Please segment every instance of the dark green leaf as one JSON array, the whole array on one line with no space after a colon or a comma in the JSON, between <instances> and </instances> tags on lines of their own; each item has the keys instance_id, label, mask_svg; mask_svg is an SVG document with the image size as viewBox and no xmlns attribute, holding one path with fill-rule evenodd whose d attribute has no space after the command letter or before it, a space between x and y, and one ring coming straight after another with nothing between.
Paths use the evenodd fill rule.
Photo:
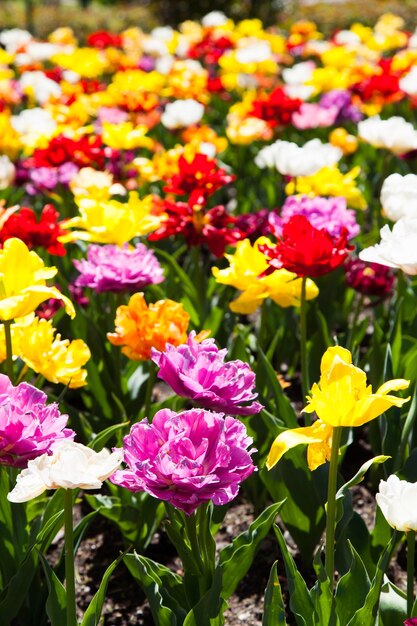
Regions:
<instances>
[{"instance_id":1,"label":"dark green leaf","mask_svg":"<svg viewBox=\"0 0 417 626\"><path fill-rule=\"evenodd\" d=\"M117 566L125 556L126 553L123 553L115 560L110 565L106 570L101 581L99 588L92 599L84 615L81 626L98 626L100 619L109 580L111 575Z\"/></svg>"},{"instance_id":2,"label":"dark green leaf","mask_svg":"<svg viewBox=\"0 0 417 626\"><path fill-rule=\"evenodd\" d=\"M285 611L277 569L277 560L272 566L268 582L265 593L264 604L264 609L262 622L262 626L287 626Z\"/></svg>"},{"instance_id":3,"label":"dark green leaf","mask_svg":"<svg viewBox=\"0 0 417 626\"><path fill-rule=\"evenodd\" d=\"M39 554L44 570L48 588L48 598L46 604L46 612L51 622L51 626L63 626L66 622L66 607L67 601L66 590L64 586L58 578L46 559L40 552Z\"/></svg>"},{"instance_id":4,"label":"dark green leaf","mask_svg":"<svg viewBox=\"0 0 417 626\"><path fill-rule=\"evenodd\" d=\"M377 622L379 601L384 574L388 567L396 540L396 532L394 532L393 536L383 552L378 562L376 573L369 591L366 597L363 607L357 610L347 626L374 626Z\"/></svg>"},{"instance_id":5,"label":"dark green leaf","mask_svg":"<svg viewBox=\"0 0 417 626\"><path fill-rule=\"evenodd\" d=\"M232 543L221 550L219 557L219 565L222 571L222 596L227 600L234 592L238 584L248 571L253 561L257 551L261 543L268 533L283 503L283 501L269 506L250 526L248 530L242 533L234 539Z\"/></svg>"},{"instance_id":6,"label":"dark green leaf","mask_svg":"<svg viewBox=\"0 0 417 626\"><path fill-rule=\"evenodd\" d=\"M145 557L135 553L124 556L124 562L132 575L141 587L147 596L156 626L182 626L186 613L184 606L185 602L182 579L167 568Z\"/></svg>"},{"instance_id":7,"label":"dark green leaf","mask_svg":"<svg viewBox=\"0 0 417 626\"><path fill-rule=\"evenodd\" d=\"M337 584L335 597L336 599L336 608L338 616L342 625L348 623L358 608L363 606L371 584L365 567L360 556L350 542L348 542L351 558L350 568L345 575L341 577Z\"/></svg>"},{"instance_id":8,"label":"dark green leaf","mask_svg":"<svg viewBox=\"0 0 417 626\"><path fill-rule=\"evenodd\" d=\"M292 556L289 552L285 540L279 527L275 526L274 528L283 558L286 572L290 601L290 608L296 620L298 626L314 626L314 606L312 601L306 584L298 570Z\"/></svg>"}]
</instances>

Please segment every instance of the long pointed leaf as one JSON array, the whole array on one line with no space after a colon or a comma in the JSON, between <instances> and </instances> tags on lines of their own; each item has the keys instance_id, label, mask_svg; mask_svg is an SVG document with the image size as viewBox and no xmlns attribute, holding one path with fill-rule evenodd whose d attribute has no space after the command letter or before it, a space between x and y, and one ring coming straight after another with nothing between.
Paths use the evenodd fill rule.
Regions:
<instances>
[{"instance_id":1,"label":"long pointed leaf","mask_svg":"<svg viewBox=\"0 0 417 626\"><path fill-rule=\"evenodd\" d=\"M261 543L268 533L280 509L285 501L271 505L251 524L248 530L242 533L220 552L219 559L219 564L222 570L222 594L223 598L228 599L234 592L238 584L248 571L254 559L256 553Z\"/></svg>"},{"instance_id":2,"label":"long pointed leaf","mask_svg":"<svg viewBox=\"0 0 417 626\"><path fill-rule=\"evenodd\" d=\"M264 604L264 609L262 622L262 626L288 626L286 621L284 604L277 569L277 561L275 561L272 567L265 593Z\"/></svg>"},{"instance_id":3,"label":"long pointed leaf","mask_svg":"<svg viewBox=\"0 0 417 626\"><path fill-rule=\"evenodd\" d=\"M115 569L124 557L126 553L122 553L116 560L115 559L106 570L101 581L99 588L92 599L84 615L81 626L98 626L100 620L108 584L111 575Z\"/></svg>"},{"instance_id":4,"label":"long pointed leaf","mask_svg":"<svg viewBox=\"0 0 417 626\"><path fill-rule=\"evenodd\" d=\"M306 584L298 570L292 556L289 552L284 538L281 531L277 525L274 528L283 558L287 577L290 600L290 608L295 617L298 626L314 626L314 606L312 601Z\"/></svg>"}]
</instances>

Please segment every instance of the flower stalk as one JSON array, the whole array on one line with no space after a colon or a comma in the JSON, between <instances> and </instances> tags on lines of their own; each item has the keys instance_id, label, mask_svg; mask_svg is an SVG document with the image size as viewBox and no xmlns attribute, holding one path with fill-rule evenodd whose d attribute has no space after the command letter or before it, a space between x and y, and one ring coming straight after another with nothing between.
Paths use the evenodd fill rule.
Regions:
<instances>
[{"instance_id":1,"label":"flower stalk","mask_svg":"<svg viewBox=\"0 0 417 626\"><path fill-rule=\"evenodd\" d=\"M415 545L416 531L410 530L406 533L407 539L407 615L411 617L414 603L414 571L415 549Z\"/></svg>"},{"instance_id":2,"label":"flower stalk","mask_svg":"<svg viewBox=\"0 0 417 626\"><path fill-rule=\"evenodd\" d=\"M75 582L74 551L73 515L73 495L71 489L64 489L64 518L65 540L65 576L67 603L67 626L77 626L76 609Z\"/></svg>"},{"instance_id":3,"label":"flower stalk","mask_svg":"<svg viewBox=\"0 0 417 626\"><path fill-rule=\"evenodd\" d=\"M6 355L6 371L9 378L12 383L14 382L13 363L13 356L12 343L11 328L12 320L3 320L4 329L5 333Z\"/></svg>"},{"instance_id":4,"label":"flower stalk","mask_svg":"<svg viewBox=\"0 0 417 626\"><path fill-rule=\"evenodd\" d=\"M308 360L307 343L307 310L306 287L307 278L303 275L302 280L300 308L300 343L302 390L303 400L305 399L310 389ZM309 416L305 416L305 421L306 425L310 425L311 423Z\"/></svg>"},{"instance_id":5,"label":"flower stalk","mask_svg":"<svg viewBox=\"0 0 417 626\"><path fill-rule=\"evenodd\" d=\"M338 460L339 450L342 432L342 427L334 427L332 436L331 455L329 471L328 486L328 493L326 513L327 518L326 523L325 563L325 569L331 584L331 590L334 586L334 564L335 542L336 508L337 475L338 465Z\"/></svg>"}]
</instances>

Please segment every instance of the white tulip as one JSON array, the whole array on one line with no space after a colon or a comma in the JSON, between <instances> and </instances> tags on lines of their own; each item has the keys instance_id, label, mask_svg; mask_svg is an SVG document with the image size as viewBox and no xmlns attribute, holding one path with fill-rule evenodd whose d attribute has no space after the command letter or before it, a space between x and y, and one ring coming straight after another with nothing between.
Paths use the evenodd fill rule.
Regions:
<instances>
[{"instance_id":1,"label":"white tulip","mask_svg":"<svg viewBox=\"0 0 417 626\"><path fill-rule=\"evenodd\" d=\"M19 81L21 87L24 92L33 91L34 96L36 101L41 104L45 104L51 97L55 98L59 98L62 92L60 85L55 81L49 78L41 71L31 71L29 72L25 72L21 77Z\"/></svg>"},{"instance_id":2,"label":"white tulip","mask_svg":"<svg viewBox=\"0 0 417 626\"><path fill-rule=\"evenodd\" d=\"M316 64L312 61L304 61L306 62L295 63L292 67L283 69L282 72L282 76L284 80L287 85L301 85L309 81L315 68L316 68Z\"/></svg>"},{"instance_id":3,"label":"white tulip","mask_svg":"<svg viewBox=\"0 0 417 626\"><path fill-rule=\"evenodd\" d=\"M201 119L204 113L204 106L200 103L192 99L185 99L183 100L177 100L167 105L164 112L161 117L161 122L166 128L170 129L185 128L197 124Z\"/></svg>"},{"instance_id":4,"label":"white tulip","mask_svg":"<svg viewBox=\"0 0 417 626\"><path fill-rule=\"evenodd\" d=\"M0 157L0 190L5 189L11 185L14 180L16 171L14 164L11 161L5 154Z\"/></svg>"},{"instance_id":5,"label":"white tulip","mask_svg":"<svg viewBox=\"0 0 417 626\"><path fill-rule=\"evenodd\" d=\"M44 454L29 462L27 467L18 475L16 485L7 497L9 501L18 503L28 501L36 497L48 489L99 489L104 481L117 470L123 458L123 450L119 449L112 453L106 449L97 452L79 443L68 441L56 447L52 455Z\"/></svg>"},{"instance_id":6,"label":"white tulip","mask_svg":"<svg viewBox=\"0 0 417 626\"><path fill-rule=\"evenodd\" d=\"M255 164L261 168L270 167L274 166L281 174L291 176L303 176L312 175L324 167L333 165L342 157L342 151L338 148L330 144L324 144L318 139L314 139L301 146L291 142L279 140L272 144L260 150L255 159Z\"/></svg>"},{"instance_id":7,"label":"white tulip","mask_svg":"<svg viewBox=\"0 0 417 626\"><path fill-rule=\"evenodd\" d=\"M404 118L397 116L392 117L386 120L381 120L379 116L374 116L358 123L358 134L360 138L374 147L387 149L397 155L402 155L413 150L417 149L417 132L411 123L407 122Z\"/></svg>"},{"instance_id":8,"label":"white tulip","mask_svg":"<svg viewBox=\"0 0 417 626\"><path fill-rule=\"evenodd\" d=\"M377 503L390 526L397 530L407 532L411 530L417 531L417 509L416 505L417 493L417 483L411 483L400 479L394 475L390 475L386 481L381 481L379 487L379 492L376 496Z\"/></svg>"},{"instance_id":9,"label":"white tulip","mask_svg":"<svg viewBox=\"0 0 417 626\"><path fill-rule=\"evenodd\" d=\"M202 18L201 22L204 27L209 28L218 27L224 25L228 20L227 16L223 12L219 11L212 11L207 14Z\"/></svg>"},{"instance_id":10,"label":"white tulip","mask_svg":"<svg viewBox=\"0 0 417 626\"><path fill-rule=\"evenodd\" d=\"M389 267L400 269L406 274L417 275L417 219L402 218L395 223L392 232L387 224L380 230L381 242L360 252L359 258L364 261L377 263Z\"/></svg>"},{"instance_id":11,"label":"white tulip","mask_svg":"<svg viewBox=\"0 0 417 626\"><path fill-rule=\"evenodd\" d=\"M270 44L266 41L247 40L244 45L242 45L236 50L235 57L238 62L242 64L259 63L272 59L273 55Z\"/></svg>"},{"instance_id":12,"label":"white tulip","mask_svg":"<svg viewBox=\"0 0 417 626\"><path fill-rule=\"evenodd\" d=\"M406 93L411 96L417 96L417 66L413 66L410 71L401 78L399 82L400 89Z\"/></svg>"},{"instance_id":13,"label":"white tulip","mask_svg":"<svg viewBox=\"0 0 417 626\"><path fill-rule=\"evenodd\" d=\"M57 124L49 112L43 109L36 107L38 108L25 109L18 114L11 117L11 123L14 129L22 136L41 136L50 137L55 131Z\"/></svg>"},{"instance_id":14,"label":"white tulip","mask_svg":"<svg viewBox=\"0 0 417 626\"><path fill-rule=\"evenodd\" d=\"M28 31L16 28L5 30L0 33L0 44L4 46L9 53L14 53L20 48L24 46L33 39L32 35Z\"/></svg>"},{"instance_id":15,"label":"white tulip","mask_svg":"<svg viewBox=\"0 0 417 626\"><path fill-rule=\"evenodd\" d=\"M383 214L389 219L393 221L397 221L402 218L417 218L417 175L413 174L408 174L404 176L394 173L385 179L382 186L380 198L383 210Z\"/></svg>"}]
</instances>

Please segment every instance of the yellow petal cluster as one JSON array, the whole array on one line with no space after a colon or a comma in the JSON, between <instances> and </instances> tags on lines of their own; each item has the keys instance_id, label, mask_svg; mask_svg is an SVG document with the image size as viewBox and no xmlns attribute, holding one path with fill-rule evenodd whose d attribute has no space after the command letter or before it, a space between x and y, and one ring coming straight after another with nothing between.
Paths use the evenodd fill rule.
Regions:
<instances>
[{"instance_id":1,"label":"yellow petal cluster","mask_svg":"<svg viewBox=\"0 0 417 626\"><path fill-rule=\"evenodd\" d=\"M130 150L141 147L143 148L152 149L154 145L154 140L146 136L148 130L146 126L142 125L135 126L130 122L126 122L119 124L112 124L104 121L102 136L103 142L108 146L114 149L125 150Z\"/></svg>"},{"instance_id":2,"label":"yellow petal cluster","mask_svg":"<svg viewBox=\"0 0 417 626\"><path fill-rule=\"evenodd\" d=\"M229 305L232 311L241 314L249 314L254 312L266 298L270 298L281 307L299 306L301 297L302 279L298 278L295 274L283 269L276 270L267 276L259 276L269 267L265 256L259 249L259 245L273 245L267 237L259 237L252 247L249 238L238 242L234 254L225 254L225 258L229 261L229 267L224 269L213 267L213 273L218 283L230 285L240 290L242 294ZM309 301L318 296L318 289L313 281L307 278L306 289L306 296Z\"/></svg>"},{"instance_id":3,"label":"yellow petal cluster","mask_svg":"<svg viewBox=\"0 0 417 626\"><path fill-rule=\"evenodd\" d=\"M388 380L373 394L371 385L367 385L365 372L352 364L352 354L342 347L336 346L327 349L322 358L320 382L314 384L304 412L310 413L315 412L319 419L311 426L284 431L275 439L268 456L266 464L269 470L278 462L286 451L298 445L308 444L307 457L309 468L313 470L330 458L333 427L349 427L360 426L374 419L393 406L401 407L409 398L403 399L389 393L408 388L409 381L402 379Z\"/></svg>"},{"instance_id":4,"label":"yellow petal cluster","mask_svg":"<svg viewBox=\"0 0 417 626\"><path fill-rule=\"evenodd\" d=\"M30 368L50 382L67 385L71 388L79 388L86 384L87 371L83 367L89 359L91 355L89 348L80 338L72 341L65 339L61 339L61 335L56 333L51 320L40 319L35 316L29 316L19 320L11 326L13 356L18 357ZM4 330L0 336L0 360L4 360L6 356Z\"/></svg>"},{"instance_id":5,"label":"yellow petal cluster","mask_svg":"<svg viewBox=\"0 0 417 626\"><path fill-rule=\"evenodd\" d=\"M344 175L335 165L320 169L317 173L309 176L301 176L294 179L286 185L285 191L287 195L302 194L312 196L340 196L345 197L348 205L354 208L361 209L365 209L367 205L366 201L360 190L357 186L355 180L360 173L360 167L354 167Z\"/></svg>"},{"instance_id":6,"label":"yellow petal cluster","mask_svg":"<svg viewBox=\"0 0 417 626\"><path fill-rule=\"evenodd\" d=\"M97 200L93 198L86 198L82 197L76 200L79 207L80 215L69 220L63 225L66 229L77 229L60 238L63 243L79 240L107 244L115 244L121 246L135 237L145 235L157 229L165 218L165 215L154 215L152 211L154 206L153 196L147 196L141 200L136 192L130 192L128 202L124 203L114 200Z\"/></svg>"},{"instance_id":7,"label":"yellow petal cluster","mask_svg":"<svg viewBox=\"0 0 417 626\"><path fill-rule=\"evenodd\" d=\"M66 312L72 317L76 316L72 302L55 287L48 287L45 282L56 275L57 271L56 267L45 267L43 260L33 251L29 251L25 243L16 238L7 239L0 253L0 321L8 321L31 314L42 302L51 298L63 300Z\"/></svg>"}]
</instances>

